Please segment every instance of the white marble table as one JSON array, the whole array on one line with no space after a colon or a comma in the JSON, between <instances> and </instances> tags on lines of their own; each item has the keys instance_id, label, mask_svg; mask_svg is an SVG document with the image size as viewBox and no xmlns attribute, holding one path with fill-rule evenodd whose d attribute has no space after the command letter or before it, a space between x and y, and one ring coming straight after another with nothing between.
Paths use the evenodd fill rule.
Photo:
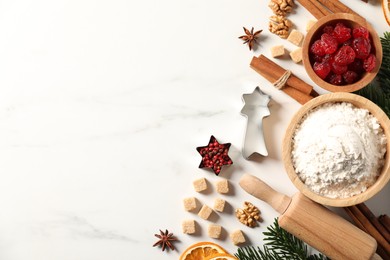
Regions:
<instances>
[{"instance_id":1,"label":"white marble table","mask_svg":"<svg viewBox=\"0 0 390 260\"><path fill-rule=\"evenodd\" d=\"M84 0L53 1L47 0L0 1L0 205L0 259L11 260L81 260L176 259L185 248L195 242L209 240L219 243L232 253L237 250L226 234L240 227L252 245L262 245L262 233L278 214L264 203L254 199L240 189L237 183L243 173L248 172L263 178L277 189L291 196L296 190L285 173L281 160L281 140L290 119L300 105L284 94L276 90L265 80L248 67L251 57L262 53L269 56L269 48L276 44L283 44L292 51L293 45L269 33L267 22L271 12L265 1L252 0L246 1L217 0L213 1L177 0L120 0L106 1ZM270 156L252 161L244 160L241 151L246 120L239 113L242 107L241 94L252 92L257 84L273 98L270 104L271 115L263 121ZM208 194L197 194L192 187L192 181L203 176L211 182L227 177L232 185L232 194L225 197L230 205L227 212L219 214L216 222L225 228L222 240L214 240L207 237L207 222L183 210L182 198L195 195L202 202L210 205L217 196L215 190ZM224 169L218 178L210 171L198 169L201 157L194 148L207 144L212 134L220 141L233 143L229 153L235 164ZM259 228L248 229L235 219L233 209L241 206L244 200L251 201L261 208L264 221ZM383 17L379 1L368 4L355 0L345 1L349 6L365 14L380 34L389 29ZM180 240L176 245L177 250L168 253L152 247L158 229L170 229ZM260 38L261 44L255 51L249 51L237 37L243 34L242 26L265 29ZM367 203L376 214L390 214L390 185ZM195 218L202 230L198 236L183 235L181 231L181 221L188 218ZM312 16L299 6L290 17L298 30L304 31L306 22ZM277 62L311 84L302 66L285 59Z\"/></svg>"}]
</instances>

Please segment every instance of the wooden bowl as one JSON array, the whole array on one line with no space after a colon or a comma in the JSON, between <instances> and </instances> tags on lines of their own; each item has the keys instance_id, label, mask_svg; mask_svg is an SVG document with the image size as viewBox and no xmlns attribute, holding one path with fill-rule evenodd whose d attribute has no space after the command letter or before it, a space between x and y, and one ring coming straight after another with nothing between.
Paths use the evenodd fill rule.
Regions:
<instances>
[{"instance_id":1,"label":"wooden bowl","mask_svg":"<svg viewBox=\"0 0 390 260\"><path fill-rule=\"evenodd\" d=\"M368 85L375 77L379 70L382 60L382 46L379 38L376 32L366 20L358 16L344 13L337 13L328 15L318 20L308 32L304 40L302 48L302 60L306 71L310 78L319 86L331 92L354 92ZM340 86L331 84L320 78L313 70L309 53L310 47L315 40L319 39L323 28L327 25L336 25L339 21L351 28L354 28L360 26L367 28L370 34L372 46L377 59L377 64L373 71L364 73L359 81L355 82L356 83Z\"/></svg>"},{"instance_id":2,"label":"wooden bowl","mask_svg":"<svg viewBox=\"0 0 390 260\"><path fill-rule=\"evenodd\" d=\"M386 114L375 104L363 97L349 93L343 93L339 92L322 95L311 100L301 107L292 119L286 131L283 142L282 149L282 157L288 176L299 191L311 199L321 204L336 207L344 207L359 204L369 199L379 192L388 182L390 178L390 121ZM322 196L310 190L301 180L295 171L292 160L292 140L296 129L302 119L311 109L328 102L332 103L343 102L348 102L354 105L355 107L367 109L378 121L383 129L387 140L386 152L385 157L385 162L377 181L364 192L354 196L346 198L331 198Z\"/></svg>"}]
</instances>

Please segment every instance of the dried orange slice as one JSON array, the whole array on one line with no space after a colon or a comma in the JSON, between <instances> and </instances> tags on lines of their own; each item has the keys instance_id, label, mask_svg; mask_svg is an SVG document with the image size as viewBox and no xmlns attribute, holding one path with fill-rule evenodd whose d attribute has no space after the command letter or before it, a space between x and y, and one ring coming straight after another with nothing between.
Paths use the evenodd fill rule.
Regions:
<instances>
[{"instance_id":1,"label":"dried orange slice","mask_svg":"<svg viewBox=\"0 0 390 260\"><path fill-rule=\"evenodd\" d=\"M200 242L195 244L194 244L189 247L184 251L180 257L180 260L206 260L211 258L220 254L228 254L225 249L224 249L220 246L214 243L210 242Z\"/></svg>"},{"instance_id":2,"label":"dried orange slice","mask_svg":"<svg viewBox=\"0 0 390 260\"><path fill-rule=\"evenodd\" d=\"M382 9L386 20L389 25L390 25L390 4L389 0L382 0Z\"/></svg>"},{"instance_id":3,"label":"dried orange slice","mask_svg":"<svg viewBox=\"0 0 390 260\"><path fill-rule=\"evenodd\" d=\"M222 253L223 254L219 254L207 259L208 260L237 260L239 259L233 256L233 255Z\"/></svg>"}]
</instances>

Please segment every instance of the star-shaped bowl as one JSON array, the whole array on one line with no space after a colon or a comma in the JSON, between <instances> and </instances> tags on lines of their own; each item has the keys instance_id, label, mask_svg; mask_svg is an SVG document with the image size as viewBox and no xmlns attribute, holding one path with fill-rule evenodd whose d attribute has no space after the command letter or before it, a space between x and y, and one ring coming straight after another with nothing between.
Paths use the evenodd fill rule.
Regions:
<instances>
[{"instance_id":1,"label":"star-shaped bowl","mask_svg":"<svg viewBox=\"0 0 390 260\"><path fill-rule=\"evenodd\" d=\"M200 154L202 156L202 160L198 168L211 168L217 176L221 172L222 166L234 164L228 154L229 149L232 143L226 143L222 144L218 142L216 138L212 135L207 146L196 147L196 149Z\"/></svg>"}]
</instances>

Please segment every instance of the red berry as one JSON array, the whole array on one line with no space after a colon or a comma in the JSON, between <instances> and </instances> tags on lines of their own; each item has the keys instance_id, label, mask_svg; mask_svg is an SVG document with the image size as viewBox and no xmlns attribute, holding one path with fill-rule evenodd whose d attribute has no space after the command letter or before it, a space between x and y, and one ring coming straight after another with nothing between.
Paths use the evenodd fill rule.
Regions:
<instances>
[{"instance_id":1,"label":"red berry","mask_svg":"<svg viewBox=\"0 0 390 260\"><path fill-rule=\"evenodd\" d=\"M334 57L335 64L336 63L340 65L347 65L351 63L355 60L356 55L354 50L349 46L342 46L336 53Z\"/></svg>"},{"instance_id":2,"label":"red berry","mask_svg":"<svg viewBox=\"0 0 390 260\"><path fill-rule=\"evenodd\" d=\"M355 59L352 63L348 65L348 70L351 70L357 73L358 74L362 74L364 71L363 65L363 61L360 59Z\"/></svg>"},{"instance_id":3,"label":"red berry","mask_svg":"<svg viewBox=\"0 0 390 260\"><path fill-rule=\"evenodd\" d=\"M333 60L333 56L335 55L327 54L326 54L323 59L323 61L328 61L329 62L332 58Z\"/></svg>"},{"instance_id":4,"label":"red berry","mask_svg":"<svg viewBox=\"0 0 390 260\"><path fill-rule=\"evenodd\" d=\"M338 75L340 75L344 73L348 70L348 66L346 65L340 65L335 62L332 62L330 63L331 71Z\"/></svg>"},{"instance_id":5,"label":"red berry","mask_svg":"<svg viewBox=\"0 0 390 260\"><path fill-rule=\"evenodd\" d=\"M324 47L321 40L317 40L311 45L310 50L310 52L318 56L324 56L326 54L325 51Z\"/></svg>"},{"instance_id":6,"label":"red berry","mask_svg":"<svg viewBox=\"0 0 390 260\"><path fill-rule=\"evenodd\" d=\"M351 84L360 79L362 73L369 72L375 69L376 65L376 58L374 54L371 54L372 46L369 31L364 27L351 28L342 23L338 23L334 26L328 25L323 27L321 38L316 40L310 47L310 57L313 64L313 69L318 76L323 79L332 84L337 85Z\"/></svg>"},{"instance_id":7,"label":"red berry","mask_svg":"<svg viewBox=\"0 0 390 260\"><path fill-rule=\"evenodd\" d=\"M348 69L355 72L359 74L363 73L365 71L363 67L363 61L360 59L355 59L352 63L348 65Z\"/></svg>"},{"instance_id":8,"label":"red berry","mask_svg":"<svg viewBox=\"0 0 390 260\"><path fill-rule=\"evenodd\" d=\"M370 72L376 67L376 58L374 54L370 54L363 62L363 67L365 71Z\"/></svg>"},{"instance_id":9,"label":"red berry","mask_svg":"<svg viewBox=\"0 0 390 260\"><path fill-rule=\"evenodd\" d=\"M352 38L348 40L343 43L342 46L352 46Z\"/></svg>"},{"instance_id":10,"label":"red berry","mask_svg":"<svg viewBox=\"0 0 390 260\"><path fill-rule=\"evenodd\" d=\"M342 85L343 83L343 79L342 75L338 74L332 74L329 78L328 82L334 85Z\"/></svg>"},{"instance_id":11,"label":"red berry","mask_svg":"<svg viewBox=\"0 0 390 260\"><path fill-rule=\"evenodd\" d=\"M332 34L334 30L333 26L329 25L325 26L323 29L323 33L326 33L331 35Z\"/></svg>"},{"instance_id":12,"label":"red berry","mask_svg":"<svg viewBox=\"0 0 390 260\"><path fill-rule=\"evenodd\" d=\"M354 28L353 31L353 37L355 38L362 37L368 39L369 37L369 33L367 29L367 28L360 26L361 27Z\"/></svg>"},{"instance_id":13,"label":"red berry","mask_svg":"<svg viewBox=\"0 0 390 260\"><path fill-rule=\"evenodd\" d=\"M346 41L351 38L351 29L347 27L342 23L337 23L332 34L332 36L336 39L338 43L342 43Z\"/></svg>"},{"instance_id":14,"label":"red berry","mask_svg":"<svg viewBox=\"0 0 390 260\"><path fill-rule=\"evenodd\" d=\"M337 49L338 45L338 43L336 39L330 35L326 33L324 33L323 35L322 33L321 39L323 48L326 54L330 54L334 53Z\"/></svg>"},{"instance_id":15,"label":"red berry","mask_svg":"<svg viewBox=\"0 0 390 260\"><path fill-rule=\"evenodd\" d=\"M354 39L352 43L352 46L356 54L356 58L363 59L367 58L370 53L371 49L371 45L368 39L361 37L357 37L359 38Z\"/></svg>"},{"instance_id":16,"label":"red berry","mask_svg":"<svg viewBox=\"0 0 390 260\"><path fill-rule=\"evenodd\" d=\"M348 71L343 74L343 78L344 80L347 84L351 84L357 81L358 77L358 74L356 72L352 71L348 70L350 71Z\"/></svg>"},{"instance_id":17,"label":"red berry","mask_svg":"<svg viewBox=\"0 0 390 260\"><path fill-rule=\"evenodd\" d=\"M324 79L326 78L330 71L330 66L328 62L326 61L324 62L315 62L313 66L313 69L316 74L321 78Z\"/></svg>"},{"instance_id":18,"label":"red berry","mask_svg":"<svg viewBox=\"0 0 390 260\"><path fill-rule=\"evenodd\" d=\"M324 56L321 56L313 54L311 56L311 61L318 62L322 62L324 58Z\"/></svg>"}]
</instances>

